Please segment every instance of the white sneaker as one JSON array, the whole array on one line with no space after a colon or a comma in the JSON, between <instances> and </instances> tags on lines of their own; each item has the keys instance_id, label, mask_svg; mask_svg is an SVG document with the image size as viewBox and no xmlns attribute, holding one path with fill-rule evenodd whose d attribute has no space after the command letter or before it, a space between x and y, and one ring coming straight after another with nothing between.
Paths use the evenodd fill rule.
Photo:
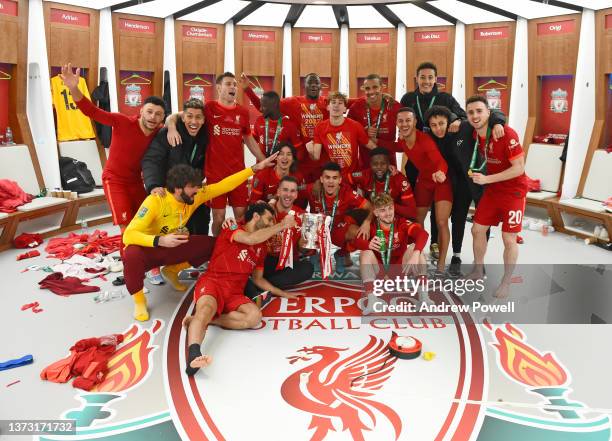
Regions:
<instances>
[{"instance_id":1,"label":"white sneaker","mask_svg":"<svg viewBox=\"0 0 612 441\"><path fill-rule=\"evenodd\" d=\"M161 285L165 284L165 279L164 281L162 274L161 276L160 268L153 268L153 269L147 272L146 274L147 280L151 283L155 285Z\"/></svg>"}]
</instances>

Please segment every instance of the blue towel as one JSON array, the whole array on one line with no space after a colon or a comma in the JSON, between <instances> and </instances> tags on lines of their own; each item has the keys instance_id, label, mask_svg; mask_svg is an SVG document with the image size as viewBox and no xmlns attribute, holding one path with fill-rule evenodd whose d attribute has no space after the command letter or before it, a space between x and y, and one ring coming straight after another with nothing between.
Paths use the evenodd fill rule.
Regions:
<instances>
[{"instance_id":1,"label":"blue towel","mask_svg":"<svg viewBox=\"0 0 612 441\"><path fill-rule=\"evenodd\" d=\"M33 355L29 354L17 359L9 360L4 362L0 362L0 371L1 371L22 366L33 363Z\"/></svg>"}]
</instances>

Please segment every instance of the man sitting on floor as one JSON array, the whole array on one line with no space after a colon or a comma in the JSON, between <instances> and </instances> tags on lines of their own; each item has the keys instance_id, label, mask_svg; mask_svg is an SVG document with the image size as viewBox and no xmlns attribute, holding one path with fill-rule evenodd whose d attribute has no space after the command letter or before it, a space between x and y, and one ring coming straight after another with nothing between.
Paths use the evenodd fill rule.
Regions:
<instances>
[{"instance_id":1,"label":"man sitting on floor","mask_svg":"<svg viewBox=\"0 0 612 441\"><path fill-rule=\"evenodd\" d=\"M360 270L366 294L371 294L373 290L373 283L376 278L393 277L402 273L421 274L426 267L426 262L422 251L427 243L429 236L421 225L402 218L395 215L393 198L388 193L379 193L372 200L373 209L376 220L370 227L370 240L356 238L351 243L354 248L361 250L360 259ZM378 229L384 233L384 240L377 235Z\"/></svg>"},{"instance_id":2,"label":"man sitting on floor","mask_svg":"<svg viewBox=\"0 0 612 441\"><path fill-rule=\"evenodd\" d=\"M177 165L169 170L166 182L166 192L164 196L152 194L147 197L125 231L123 241L126 246L124 253L124 275L128 291L133 297L135 305L134 310L134 319L144 321L150 319L143 290L143 280L146 270L163 265L168 265L162 269L162 273L178 291L183 291L187 288L178 282L179 271L192 265L197 267L208 260L211 254L214 241L211 237L202 235L190 235L185 226L191 215L199 206L210 199L232 190L245 181L256 171L272 165L277 155L275 154L254 166L232 175L217 183L203 186L201 173L186 164Z\"/></svg>"},{"instance_id":3,"label":"man sitting on floor","mask_svg":"<svg viewBox=\"0 0 612 441\"><path fill-rule=\"evenodd\" d=\"M268 254L265 259L263 272L257 268L253 274L253 278L247 282L245 293L250 299L259 295L263 290L258 288L258 280L263 277L277 288L271 294L287 297L295 297L295 294L283 292L284 290L310 279L314 270L312 264L306 260L299 261L299 251L302 240L298 228L293 228L291 244L292 251L287 245L283 246L284 233L279 233L271 238L268 242ZM287 216L289 212L293 211L296 218L296 227L301 227L302 222L299 216L306 211L294 204L298 196L298 182L294 176L284 176L280 181L277 191L276 200L271 200L270 204L276 211L275 219L278 224ZM293 262L291 266L285 264L289 260ZM288 255L291 250L293 255ZM281 268L277 268L280 262Z\"/></svg>"},{"instance_id":4,"label":"man sitting on floor","mask_svg":"<svg viewBox=\"0 0 612 441\"><path fill-rule=\"evenodd\" d=\"M202 355L201 347L208 325L212 323L228 329L245 329L257 326L261 319L261 312L255 303L243 294L248 278L254 270L262 274L266 255L266 241L275 235L287 229L295 227L295 217L287 214L279 224L274 223L274 210L264 201L248 207L245 214L245 224L241 226L236 225L222 230L219 236L206 273L198 279L194 291L195 312L193 316L186 317L183 324L187 329L188 356L186 371L187 375L193 375L202 367L208 366L213 360L209 355ZM293 296L277 288L264 278L255 276L254 280L258 287L284 297Z\"/></svg>"}]
</instances>

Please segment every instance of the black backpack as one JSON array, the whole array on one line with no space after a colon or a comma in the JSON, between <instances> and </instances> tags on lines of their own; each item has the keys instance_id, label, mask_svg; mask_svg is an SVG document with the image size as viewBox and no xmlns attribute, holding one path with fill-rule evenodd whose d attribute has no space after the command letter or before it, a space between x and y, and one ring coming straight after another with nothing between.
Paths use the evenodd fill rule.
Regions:
<instances>
[{"instance_id":1,"label":"black backpack","mask_svg":"<svg viewBox=\"0 0 612 441\"><path fill-rule=\"evenodd\" d=\"M85 163L69 157L64 157L60 156L59 160L61 180L63 190L72 191L79 193L87 193L93 191L96 185L91 172Z\"/></svg>"}]
</instances>

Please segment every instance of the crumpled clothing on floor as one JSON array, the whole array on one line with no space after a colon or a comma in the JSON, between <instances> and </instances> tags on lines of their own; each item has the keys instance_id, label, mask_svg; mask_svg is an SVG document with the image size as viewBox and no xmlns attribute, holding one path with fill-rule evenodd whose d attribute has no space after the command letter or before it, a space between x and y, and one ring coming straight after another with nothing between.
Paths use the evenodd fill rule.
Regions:
<instances>
[{"instance_id":1,"label":"crumpled clothing on floor","mask_svg":"<svg viewBox=\"0 0 612 441\"><path fill-rule=\"evenodd\" d=\"M122 343L124 339L123 334L113 334L104 337L83 339L78 341L70 349L70 355L63 359L59 360L44 368L40 375L41 379L59 383L63 383L68 382L71 378L76 377L72 384L74 388L79 388L88 391L104 380L108 370L108 361L114 353L118 345Z\"/></svg>"},{"instance_id":2,"label":"crumpled clothing on floor","mask_svg":"<svg viewBox=\"0 0 612 441\"><path fill-rule=\"evenodd\" d=\"M100 291L100 287L96 286L85 285L82 280L76 277L64 277L60 272L54 272L43 279L39 283L41 289L48 289L56 294L64 296L77 294L96 292Z\"/></svg>"},{"instance_id":3,"label":"crumpled clothing on floor","mask_svg":"<svg viewBox=\"0 0 612 441\"><path fill-rule=\"evenodd\" d=\"M52 266L53 271L56 272L62 273L64 277L75 277L85 281L105 274L109 272L110 261L106 259L102 260L98 259L93 259L80 255L75 255L59 264Z\"/></svg>"},{"instance_id":4,"label":"crumpled clothing on floor","mask_svg":"<svg viewBox=\"0 0 612 441\"><path fill-rule=\"evenodd\" d=\"M57 259L66 260L76 254L92 258L98 255L106 255L119 250L122 245L121 239L121 235L110 236L104 231L96 230L91 235L70 233L68 236L50 239L44 251L49 253L48 257L59 258ZM78 244L82 245L82 247L74 247Z\"/></svg>"}]
</instances>

